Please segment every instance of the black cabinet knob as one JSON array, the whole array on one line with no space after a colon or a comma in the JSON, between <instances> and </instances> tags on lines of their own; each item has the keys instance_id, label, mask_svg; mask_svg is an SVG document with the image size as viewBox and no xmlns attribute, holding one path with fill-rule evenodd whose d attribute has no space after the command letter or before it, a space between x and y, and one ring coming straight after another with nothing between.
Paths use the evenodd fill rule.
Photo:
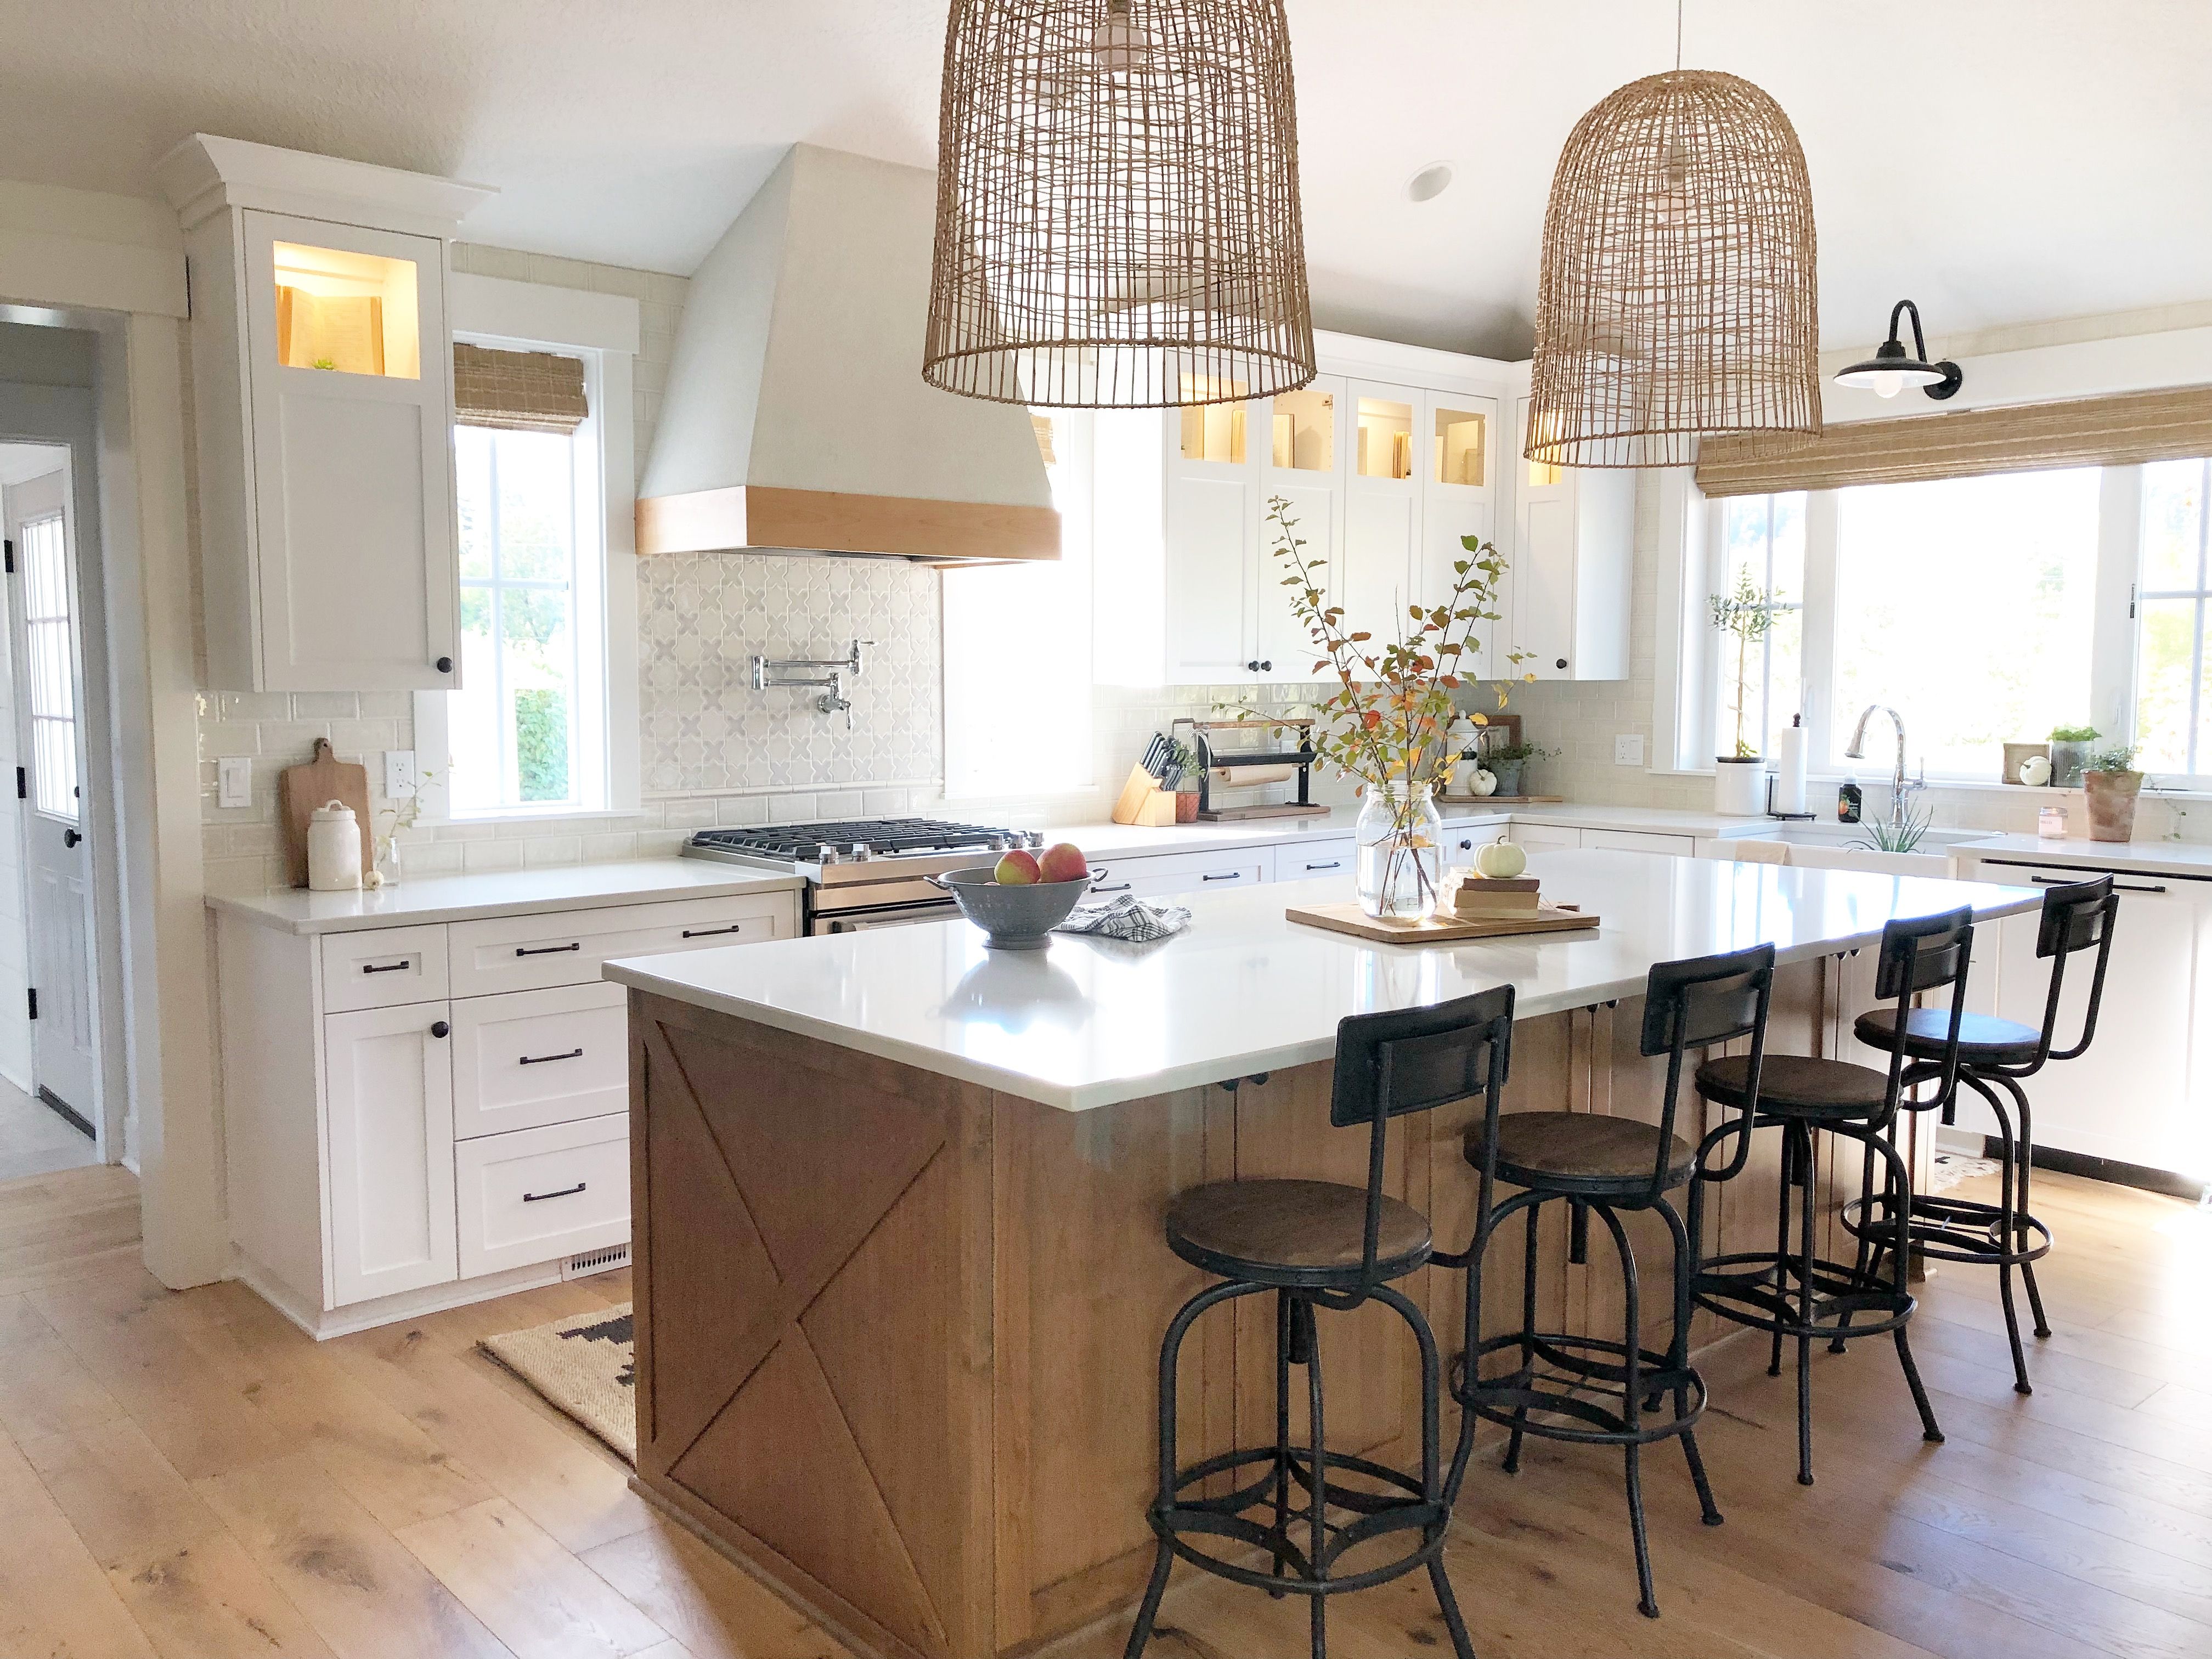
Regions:
<instances>
[{"instance_id":1,"label":"black cabinet knob","mask_svg":"<svg viewBox=\"0 0 2212 1659\"><path fill-rule=\"evenodd\" d=\"M1559 669L1564 670L1569 666L1568 659L1561 658L1556 659L1555 666Z\"/></svg>"},{"instance_id":2,"label":"black cabinet knob","mask_svg":"<svg viewBox=\"0 0 2212 1659\"><path fill-rule=\"evenodd\" d=\"M1261 665L1258 659L1249 659L1246 665L1247 671L1250 672L1256 672L1260 671Z\"/></svg>"},{"instance_id":3,"label":"black cabinet knob","mask_svg":"<svg viewBox=\"0 0 2212 1659\"><path fill-rule=\"evenodd\" d=\"M65 847L72 848L78 845L82 839L81 833L73 828L64 830L64 839Z\"/></svg>"},{"instance_id":4,"label":"black cabinet knob","mask_svg":"<svg viewBox=\"0 0 2212 1659\"><path fill-rule=\"evenodd\" d=\"M451 673L453 669L453 662L450 657L441 657L435 660L434 667L440 673Z\"/></svg>"},{"instance_id":5,"label":"black cabinet knob","mask_svg":"<svg viewBox=\"0 0 2212 1659\"><path fill-rule=\"evenodd\" d=\"M429 1028L429 1033L434 1038L443 1039L448 1036L451 1029L449 1024L442 1019L433 1023Z\"/></svg>"},{"instance_id":6,"label":"black cabinet knob","mask_svg":"<svg viewBox=\"0 0 2212 1659\"><path fill-rule=\"evenodd\" d=\"M1261 672L1272 672L1273 668L1272 660L1263 659L1257 665Z\"/></svg>"}]
</instances>

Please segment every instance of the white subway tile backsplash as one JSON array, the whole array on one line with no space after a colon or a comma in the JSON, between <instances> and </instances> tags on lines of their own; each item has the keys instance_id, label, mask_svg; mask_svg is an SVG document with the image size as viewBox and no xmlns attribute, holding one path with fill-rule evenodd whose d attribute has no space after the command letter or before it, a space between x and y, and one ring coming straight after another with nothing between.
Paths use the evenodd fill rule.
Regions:
<instances>
[{"instance_id":1,"label":"white subway tile backsplash","mask_svg":"<svg viewBox=\"0 0 2212 1659\"><path fill-rule=\"evenodd\" d=\"M522 842L488 841L469 842L463 846L463 870L472 875L488 872L516 870L523 867Z\"/></svg>"}]
</instances>

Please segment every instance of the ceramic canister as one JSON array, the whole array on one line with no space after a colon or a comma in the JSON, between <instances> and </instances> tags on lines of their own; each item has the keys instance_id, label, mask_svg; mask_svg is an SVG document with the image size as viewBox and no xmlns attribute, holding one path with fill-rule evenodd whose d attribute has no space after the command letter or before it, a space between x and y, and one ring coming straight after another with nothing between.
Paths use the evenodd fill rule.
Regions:
<instances>
[{"instance_id":1,"label":"ceramic canister","mask_svg":"<svg viewBox=\"0 0 2212 1659\"><path fill-rule=\"evenodd\" d=\"M358 890L362 884L362 847L358 821L351 809L335 799L313 811L307 830L308 887L314 891Z\"/></svg>"}]
</instances>

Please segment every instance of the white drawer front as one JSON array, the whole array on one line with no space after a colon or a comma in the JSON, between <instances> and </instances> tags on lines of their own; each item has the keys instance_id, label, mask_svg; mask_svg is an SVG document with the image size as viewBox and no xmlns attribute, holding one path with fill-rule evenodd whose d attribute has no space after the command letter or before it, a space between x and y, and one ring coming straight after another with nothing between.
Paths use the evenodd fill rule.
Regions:
<instances>
[{"instance_id":1,"label":"white drawer front","mask_svg":"<svg viewBox=\"0 0 2212 1659\"><path fill-rule=\"evenodd\" d=\"M795 895L770 893L504 917L452 924L448 931L451 995L467 997L598 981L605 960L791 937L795 929Z\"/></svg>"},{"instance_id":2,"label":"white drawer front","mask_svg":"<svg viewBox=\"0 0 2212 1659\"><path fill-rule=\"evenodd\" d=\"M1530 852L1580 848L1586 844L1584 830L1571 827L1514 824L1508 837Z\"/></svg>"},{"instance_id":3,"label":"white drawer front","mask_svg":"<svg viewBox=\"0 0 2212 1659\"><path fill-rule=\"evenodd\" d=\"M1694 837L1660 833L1592 829L1583 831L1583 845L1589 848L1643 851L1687 857L1692 855L1696 845Z\"/></svg>"},{"instance_id":4,"label":"white drawer front","mask_svg":"<svg viewBox=\"0 0 2212 1659\"><path fill-rule=\"evenodd\" d=\"M1100 860L1104 871L1094 890L1109 895L1127 890L1142 896L1164 894L1230 890L1264 884L1274 878L1275 848L1261 848Z\"/></svg>"},{"instance_id":5,"label":"white drawer front","mask_svg":"<svg viewBox=\"0 0 2212 1659\"><path fill-rule=\"evenodd\" d=\"M620 985L604 982L461 1000L452 1009L455 1136L461 1139L535 1127L628 1110L627 994Z\"/></svg>"},{"instance_id":6,"label":"white drawer front","mask_svg":"<svg viewBox=\"0 0 2212 1659\"><path fill-rule=\"evenodd\" d=\"M469 1278L541 1262L624 1242L630 1233L629 1121L624 1115L495 1135L458 1143L454 1149L461 1277Z\"/></svg>"},{"instance_id":7,"label":"white drawer front","mask_svg":"<svg viewBox=\"0 0 2212 1659\"><path fill-rule=\"evenodd\" d=\"M1354 871L1357 840L1350 836L1310 842L1302 842L1280 844L1273 849L1275 865L1274 879L1284 882L1324 879L1351 875Z\"/></svg>"},{"instance_id":8,"label":"white drawer front","mask_svg":"<svg viewBox=\"0 0 2212 1659\"><path fill-rule=\"evenodd\" d=\"M441 1000L447 996L447 963L444 925L428 925L325 934L321 941L325 1012L333 1013Z\"/></svg>"}]
</instances>

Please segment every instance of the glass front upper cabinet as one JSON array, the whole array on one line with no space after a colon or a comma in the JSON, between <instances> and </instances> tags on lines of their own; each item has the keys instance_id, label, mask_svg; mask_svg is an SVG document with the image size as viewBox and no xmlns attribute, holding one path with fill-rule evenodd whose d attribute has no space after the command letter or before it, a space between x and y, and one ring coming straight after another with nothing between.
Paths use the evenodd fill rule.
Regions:
<instances>
[{"instance_id":1,"label":"glass front upper cabinet","mask_svg":"<svg viewBox=\"0 0 2212 1659\"><path fill-rule=\"evenodd\" d=\"M1407 480L1413 477L1413 410L1408 403L1362 396L1358 400L1357 444L1354 471L1362 477Z\"/></svg>"},{"instance_id":2,"label":"glass front upper cabinet","mask_svg":"<svg viewBox=\"0 0 2212 1659\"><path fill-rule=\"evenodd\" d=\"M1481 412L1441 407L1435 409L1434 428L1435 483L1481 488L1486 483L1487 416Z\"/></svg>"},{"instance_id":3,"label":"glass front upper cabinet","mask_svg":"<svg viewBox=\"0 0 2212 1659\"><path fill-rule=\"evenodd\" d=\"M1186 398L1224 399L1185 404L1181 410L1181 455L1185 461L1242 465L1246 459L1246 404L1241 401L1250 391L1247 381L1184 372L1180 376L1182 395Z\"/></svg>"},{"instance_id":4,"label":"glass front upper cabinet","mask_svg":"<svg viewBox=\"0 0 2212 1659\"><path fill-rule=\"evenodd\" d=\"M280 241L274 244L276 319L279 361L284 367L406 380L421 377L416 264L414 260Z\"/></svg>"},{"instance_id":5,"label":"glass front upper cabinet","mask_svg":"<svg viewBox=\"0 0 2212 1659\"><path fill-rule=\"evenodd\" d=\"M1279 470L1323 472L1334 471L1335 463L1334 392L1311 386L1277 395L1272 403L1270 465Z\"/></svg>"}]
</instances>

